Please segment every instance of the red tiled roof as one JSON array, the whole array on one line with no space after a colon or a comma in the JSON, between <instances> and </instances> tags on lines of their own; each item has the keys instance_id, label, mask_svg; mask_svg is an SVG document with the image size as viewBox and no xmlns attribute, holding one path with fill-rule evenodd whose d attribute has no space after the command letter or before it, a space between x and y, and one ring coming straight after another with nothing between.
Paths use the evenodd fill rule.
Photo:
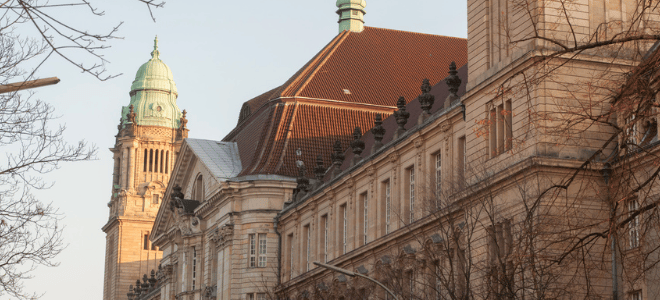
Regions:
<instances>
[{"instance_id":1,"label":"red tiled roof","mask_svg":"<svg viewBox=\"0 0 660 300\"><path fill-rule=\"evenodd\" d=\"M295 150L301 148L310 178L317 154L322 154L327 168L333 142L340 138L343 147L347 148L355 126L360 126L365 133L372 127L376 113L381 113L385 119L392 113L400 95L410 101L420 94L420 87L423 79L428 78L433 85L446 77L449 64L454 60L459 68L467 63L467 43L465 39L368 27L361 33L345 31L337 36L302 68L281 86L246 102L250 110L249 114L242 114L237 127L225 137L224 141L237 141L244 169L240 175L259 174L275 174L297 176Z\"/></svg>"}]
</instances>

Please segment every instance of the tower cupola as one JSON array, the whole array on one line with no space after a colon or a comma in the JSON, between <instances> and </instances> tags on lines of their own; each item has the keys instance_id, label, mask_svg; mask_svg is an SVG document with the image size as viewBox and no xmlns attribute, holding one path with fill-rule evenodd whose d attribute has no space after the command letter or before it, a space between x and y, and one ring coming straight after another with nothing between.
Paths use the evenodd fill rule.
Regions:
<instances>
[{"instance_id":1,"label":"tower cupola","mask_svg":"<svg viewBox=\"0 0 660 300\"><path fill-rule=\"evenodd\" d=\"M123 107L122 115L126 124L127 121L125 117L129 111L130 104L134 106L135 120L136 125L151 126L158 126L178 129L182 114L176 103L178 94L171 70L160 58L160 53L158 49L158 40L156 36L154 43L154 49L151 53L151 59L142 65L138 70L132 84L130 93L131 99L129 106Z\"/></svg>"},{"instance_id":2,"label":"tower cupola","mask_svg":"<svg viewBox=\"0 0 660 300\"><path fill-rule=\"evenodd\" d=\"M365 9L366 7L366 0L337 0L336 5L338 8L337 13L339 16L339 31L340 33L345 30L356 32L362 32L364 29L364 16L366 13Z\"/></svg>"}]
</instances>

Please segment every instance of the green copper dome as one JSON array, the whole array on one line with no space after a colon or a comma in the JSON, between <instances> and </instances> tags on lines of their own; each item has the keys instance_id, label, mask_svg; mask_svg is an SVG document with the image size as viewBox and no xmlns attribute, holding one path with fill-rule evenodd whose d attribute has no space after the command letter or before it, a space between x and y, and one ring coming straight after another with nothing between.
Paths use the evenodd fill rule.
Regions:
<instances>
[{"instance_id":1,"label":"green copper dome","mask_svg":"<svg viewBox=\"0 0 660 300\"><path fill-rule=\"evenodd\" d=\"M130 104L134 106L135 118L136 125L151 126L159 126L173 128L179 128L180 119L182 114L176 103L178 96L176 85L170 68L159 58L160 54L158 50L158 40L156 36L154 43L154 49L151 54L152 58L141 66L137 71L135 79L132 84L130 93L131 99ZM126 115L130 112L129 105L122 108L122 117L125 123L127 122Z\"/></svg>"}]
</instances>

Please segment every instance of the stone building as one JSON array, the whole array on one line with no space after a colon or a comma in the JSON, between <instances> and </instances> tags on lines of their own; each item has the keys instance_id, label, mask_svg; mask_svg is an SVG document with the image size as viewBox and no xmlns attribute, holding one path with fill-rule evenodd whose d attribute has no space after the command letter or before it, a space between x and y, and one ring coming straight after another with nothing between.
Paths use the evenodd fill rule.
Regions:
<instances>
[{"instance_id":1,"label":"stone building","mask_svg":"<svg viewBox=\"0 0 660 300\"><path fill-rule=\"evenodd\" d=\"M361 278L353 278L313 265L320 261L377 279L403 299L658 299L657 240L640 238L639 209L657 206L658 188L619 187L633 181L651 181L657 174L647 168L658 161L636 153L656 153L658 122L633 103L611 114L589 115L590 110L602 112L615 105L608 96L611 89L643 75L622 76L637 66L649 48L649 43L623 44L615 57L611 48L549 58L545 54L560 50L570 36L580 43L593 37L614 36L628 22L634 22L636 3L576 0L562 10L543 1L468 0L468 40L368 27L364 26L365 0L338 0L340 34L284 84L244 103L236 128L221 141L185 140L165 193L165 206L159 210L150 238L164 253L153 281L146 277L129 293L129 299L389 299L385 290ZM657 64L657 46L643 64ZM563 23L561 11L578 25ZM646 252L649 261L636 262ZM606 127L604 119L620 125ZM651 225L648 234L658 233Z\"/></svg>"},{"instance_id":2,"label":"stone building","mask_svg":"<svg viewBox=\"0 0 660 300\"><path fill-rule=\"evenodd\" d=\"M110 149L113 154L114 160L112 191L109 204L109 219L102 229L106 234L106 253L104 287L104 299L126 299L126 292L136 279L159 265L163 253L148 238L153 226L154 220L164 197L165 188L170 178L179 149L187 134L185 112L181 112L176 103L178 94L171 70L160 58L156 38L151 59L140 67L130 89L130 104L122 108L121 118L114 148Z\"/></svg>"}]
</instances>

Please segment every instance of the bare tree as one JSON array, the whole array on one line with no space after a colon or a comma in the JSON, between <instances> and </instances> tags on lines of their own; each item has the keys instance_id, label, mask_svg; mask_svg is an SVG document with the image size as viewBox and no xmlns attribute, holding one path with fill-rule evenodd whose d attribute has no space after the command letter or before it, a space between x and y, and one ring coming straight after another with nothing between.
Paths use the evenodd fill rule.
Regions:
<instances>
[{"instance_id":1,"label":"bare tree","mask_svg":"<svg viewBox=\"0 0 660 300\"><path fill-rule=\"evenodd\" d=\"M95 156L96 148L83 141L73 144L66 143L63 137L64 126L53 125L52 121L57 118L52 107L48 103L34 98L32 93L12 92L0 94L0 146L5 154L5 159L0 165L0 295L23 299L38 297L23 289L23 280L30 277L30 272L40 265L53 266L58 265L53 259L63 249L62 228L58 223L62 216L52 204L43 202L33 196L32 191L50 188L52 184L43 180L41 176L58 168L61 163L90 160ZM103 81L117 75L106 75L104 58L101 51L108 48L111 40L115 39L120 23L105 33L95 33L73 25L61 13L86 13L100 17L105 15L86 0L74 0L57 4L42 0L9 0L0 2L0 84L31 80L38 68L54 55L59 56L69 62L76 68ZM164 2L153 0L137 0L147 6L152 18L151 9L164 6Z\"/></svg>"}]
</instances>

